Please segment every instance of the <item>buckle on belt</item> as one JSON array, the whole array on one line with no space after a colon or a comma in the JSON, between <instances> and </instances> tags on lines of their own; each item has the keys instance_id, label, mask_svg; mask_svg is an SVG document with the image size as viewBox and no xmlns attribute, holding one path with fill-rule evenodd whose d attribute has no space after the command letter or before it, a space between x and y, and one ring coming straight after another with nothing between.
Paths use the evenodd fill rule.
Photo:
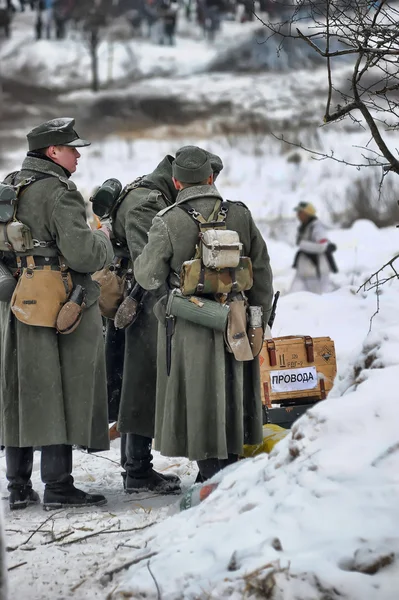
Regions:
<instances>
[{"instance_id":1,"label":"buckle on belt","mask_svg":"<svg viewBox=\"0 0 399 600\"><path fill-rule=\"evenodd\" d=\"M42 241L35 239L32 240L33 244L33 247L38 248L47 248L55 244L52 242Z\"/></svg>"}]
</instances>

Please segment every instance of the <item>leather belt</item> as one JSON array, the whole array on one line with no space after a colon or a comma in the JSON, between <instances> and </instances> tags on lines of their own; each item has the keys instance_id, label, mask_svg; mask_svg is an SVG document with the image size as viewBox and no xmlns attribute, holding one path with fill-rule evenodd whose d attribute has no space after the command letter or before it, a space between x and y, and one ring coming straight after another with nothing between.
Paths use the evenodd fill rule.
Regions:
<instances>
[{"instance_id":1,"label":"leather belt","mask_svg":"<svg viewBox=\"0 0 399 600\"><path fill-rule=\"evenodd\" d=\"M33 255L34 260L36 266L43 266L47 265L54 266L58 266L60 265L58 257L48 257ZM8 267L17 269L17 264L14 257L13 261L4 260ZM24 256L19 257L21 261L22 267L27 267L27 258L28 257Z\"/></svg>"}]
</instances>

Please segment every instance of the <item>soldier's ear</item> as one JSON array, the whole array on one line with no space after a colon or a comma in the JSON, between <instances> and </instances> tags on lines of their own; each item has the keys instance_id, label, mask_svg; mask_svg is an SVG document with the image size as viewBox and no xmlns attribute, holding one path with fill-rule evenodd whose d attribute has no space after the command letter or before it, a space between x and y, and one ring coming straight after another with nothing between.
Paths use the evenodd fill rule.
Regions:
<instances>
[{"instance_id":1,"label":"soldier's ear","mask_svg":"<svg viewBox=\"0 0 399 600\"><path fill-rule=\"evenodd\" d=\"M209 177L207 181L208 186L209 185L212 185L214 182L214 174L212 173Z\"/></svg>"},{"instance_id":2,"label":"soldier's ear","mask_svg":"<svg viewBox=\"0 0 399 600\"><path fill-rule=\"evenodd\" d=\"M45 150L45 155L50 158L54 158L55 155L56 157L56 146L53 145L48 147Z\"/></svg>"},{"instance_id":3,"label":"soldier's ear","mask_svg":"<svg viewBox=\"0 0 399 600\"><path fill-rule=\"evenodd\" d=\"M183 189L181 182L180 182L173 177L172 176L172 180L176 189L177 190L179 191Z\"/></svg>"}]
</instances>

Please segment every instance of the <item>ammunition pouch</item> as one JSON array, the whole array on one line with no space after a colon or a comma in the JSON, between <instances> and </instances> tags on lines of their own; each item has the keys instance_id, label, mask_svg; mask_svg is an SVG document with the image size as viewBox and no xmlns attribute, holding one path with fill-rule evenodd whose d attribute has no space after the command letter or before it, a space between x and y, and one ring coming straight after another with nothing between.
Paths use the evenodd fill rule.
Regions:
<instances>
[{"instance_id":1,"label":"ammunition pouch","mask_svg":"<svg viewBox=\"0 0 399 600\"><path fill-rule=\"evenodd\" d=\"M202 294L226 294L232 291L239 292L249 290L253 284L253 277L252 262L249 257L241 257L236 268L232 268L212 269L204 266L200 258L184 262L180 274L180 286L181 290L184 295L189 295L197 293Z\"/></svg>"},{"instance_id":2,"label":"ammunition pouch","mask_svg":"<svg viewBox=\"0 0 399 600\"><path fill-rule=\"evenodd\" d=\"M173 290L169 295L166 311L166 315L171 315L205 327L223 332L226 330L227 322L229 314L229 306L225 304L221 304L217 301L204 298L200 298L195 296L188 297L181 295L178 290Z\"/></svg>"},{"instance_id":3,"label":"ammunition pouch","mask_svg":"<svg viewBox=\"0 0 399 600\"><path fill-rule=\"evenodd\" d=\"M36 266L33 256L27 256L26 260L27 266L22 269L18 282L11 299L11 310L18 320L27 325L45 327L56 328L57 318L60 310L67 300L72 288L72 279L67 267L63 262L62 256L59 260L60 266L53 269L49 264L42 267Z\"/></svg>"},{"instance_id":4,"label":"ammunition pouch","mask_svg":"<svg viewBox=\"0 0 399 600\"><path fill-rule=\"evenodd\" d=\"M122 265L123 259L115 257L113 263L109 266L93 274L91 278L100 285L100 294L99 303L100 311L103 317L113 320L120 305L126 296L132 285L133 273L132 268L124 269Z\"/></svg>"},{"instance_id":5,"label":"ammunition pouch","mask_svg":"<svg viewBox=\"0 0 399 600\"><path fill-rule=\"evenodd\" d=\"M8 223L0 223L0 251L13 251L19 253L24 253L34 248L34 244L31 232L29 227L17 220L14 220Z\"/></svg>"}]
</instances>

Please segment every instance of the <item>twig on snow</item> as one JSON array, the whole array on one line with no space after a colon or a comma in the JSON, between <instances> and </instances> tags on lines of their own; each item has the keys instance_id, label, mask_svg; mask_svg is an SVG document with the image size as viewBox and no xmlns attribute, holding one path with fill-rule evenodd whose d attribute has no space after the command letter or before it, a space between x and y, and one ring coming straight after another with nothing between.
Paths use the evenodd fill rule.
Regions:
<instances>
[{"instance_id":1,"label":"twig on snow","mask_svg":"<svg viewBox=\"0 0 399 600\"><path fill-rule=\"evenodd\" d=\"M61 510L51 514L48 518L43 521L31 534L27 539L26 541L21 544L22 545L24 545L28 543L37 532L48 522L53 519L53 517L65 511L65 509L63 509Z\"/></svg>"},{"instance_id":2,"label":"twig on snow","mask_svg":"<svg viewBox=\"0 0 399 600\"><path fill-rule=\"evenodd\" d=\"M107 594L106 599L107 600L112 600L113 593L115 592L118 586L116 586Z\"/></svg>"},{"instance_id":3,"label":"twig on snow","mask_svg":"<svg viewBox=\"0 0 399 600\"><path fill-rule=\"evenodd\" d=\"M137 502L137 503L142 501L144 500L151 499L159 497L159 494L154 494L152 495L151 495L143 497L137 497L139 498L134 497L123 501L125 503ZM139 494L136 495L139 496Z\"/></svg>"},{"instance_id":4,"label":"twig on snow","mask_svg":"<svg viewBox=\"0 0 399 600\"><path fill-rule=\"evenodd\" d=\"M7 569L9 571L15 570L16 569L27 564L28 564L26 560L25 562L22 562L18 564L12 566Z\"/></svg>"},{"instance_id":5,"label":"twig on snow","mask_svg":"<svg viewBox=\"0 0 399 600\"><path fill-rule=\"evenodd\" d=\"M115 550L117 550L122 547L125 548L137 550L140 550L141 548L141 546L138 546L121 543L116 546Z\"/></svg>"},{"instance_id":6,"label":"twig on snow","mask_svg":"<svg viewBox=\"0 0 399 600\"><path fill-rule=\"evenodd\" d=\"M132 560L125 563L109 571L105 572L103 576L102 575L101 580L105 585L108 579L111 581L114 575L119 573L124 570L130 568L130 567L143 561L149 559L158 554L158 552L152 552L145 555Z\"/></svg>"},{"instance_id":7,"label":"twig on snow","mask_svg":"<svg viewBox=\"0 0 399 600\"><path fill-rule=\"evenodd\" d=\"M115 533L124 533L143 530L156 524L157 522L155 521L142 527L138 527L126 529L111 529L108 527L102 530L88 534L88 535L73 539L59 545L62 546L71 545L71 544L80 542L99 535Z\"/></svg>"},{"instance_id":8,"label":"twig on snow","mask_svg":"<svg viewBox=\"0 0 399 600\"><path fill-rule=\"evenodd\" d=\"M92 453L90 453L90 455L96 457L94 458L99 458L105 460L106 460L117 465L119 467L120 467L120 463L119 462L104 456L99 455ZM86 452L82 450L82 453L83 451L86 455Z\"/></svg>"},{"instance_id":9,"label":"twig on snow","mask_svg":"<svg viewBox=\"0 0 399 600\"><path fill-rule=\"evenodd\" d=\"M150 567L150 558L147 563L147 567L150 574L156 586L157 592L157 600L161 600L162 598L160 590L159 585Z\"/></svg>"},{"instance_id":10,"label":"twig on snow","mask_svg":"<svg viewBox=\"0 0 399 600\"><path fill-rule=\"evenodd\" d=\"M75 532L74 530L70 530L63 534L58 537L54 537L53 539L43 543L42 545L47 545L61 541L67 537L71 535Z\"/></svg>"},{"instance_id":11,"label":"twig on snow","mask_svg":"<svg viewBox=\"0 0 399 600\"><path fill-rule=\"evenodd\" d=\"M14 547L9 547L8 546L7 551L11 552L29 543L29 542L33 537L36 533L38 533L45 524L52 519L57 515L65 511L65 509L62 509L52 514L39 525L36 529L32 531L31 535L23 542L21 544Z\"/></svg>"},{"instance_id":12,"label":"twig on snow","mask_svg":"<svg viewBox=\"0 0 399 600\"><path fill-rule=\"evenodd\" d=\"M76 584L71 588L70 589L71 592L75 592L81 585L87 581L87 577L86 577L82 579Z\"/></svg>"}]
</instances>

